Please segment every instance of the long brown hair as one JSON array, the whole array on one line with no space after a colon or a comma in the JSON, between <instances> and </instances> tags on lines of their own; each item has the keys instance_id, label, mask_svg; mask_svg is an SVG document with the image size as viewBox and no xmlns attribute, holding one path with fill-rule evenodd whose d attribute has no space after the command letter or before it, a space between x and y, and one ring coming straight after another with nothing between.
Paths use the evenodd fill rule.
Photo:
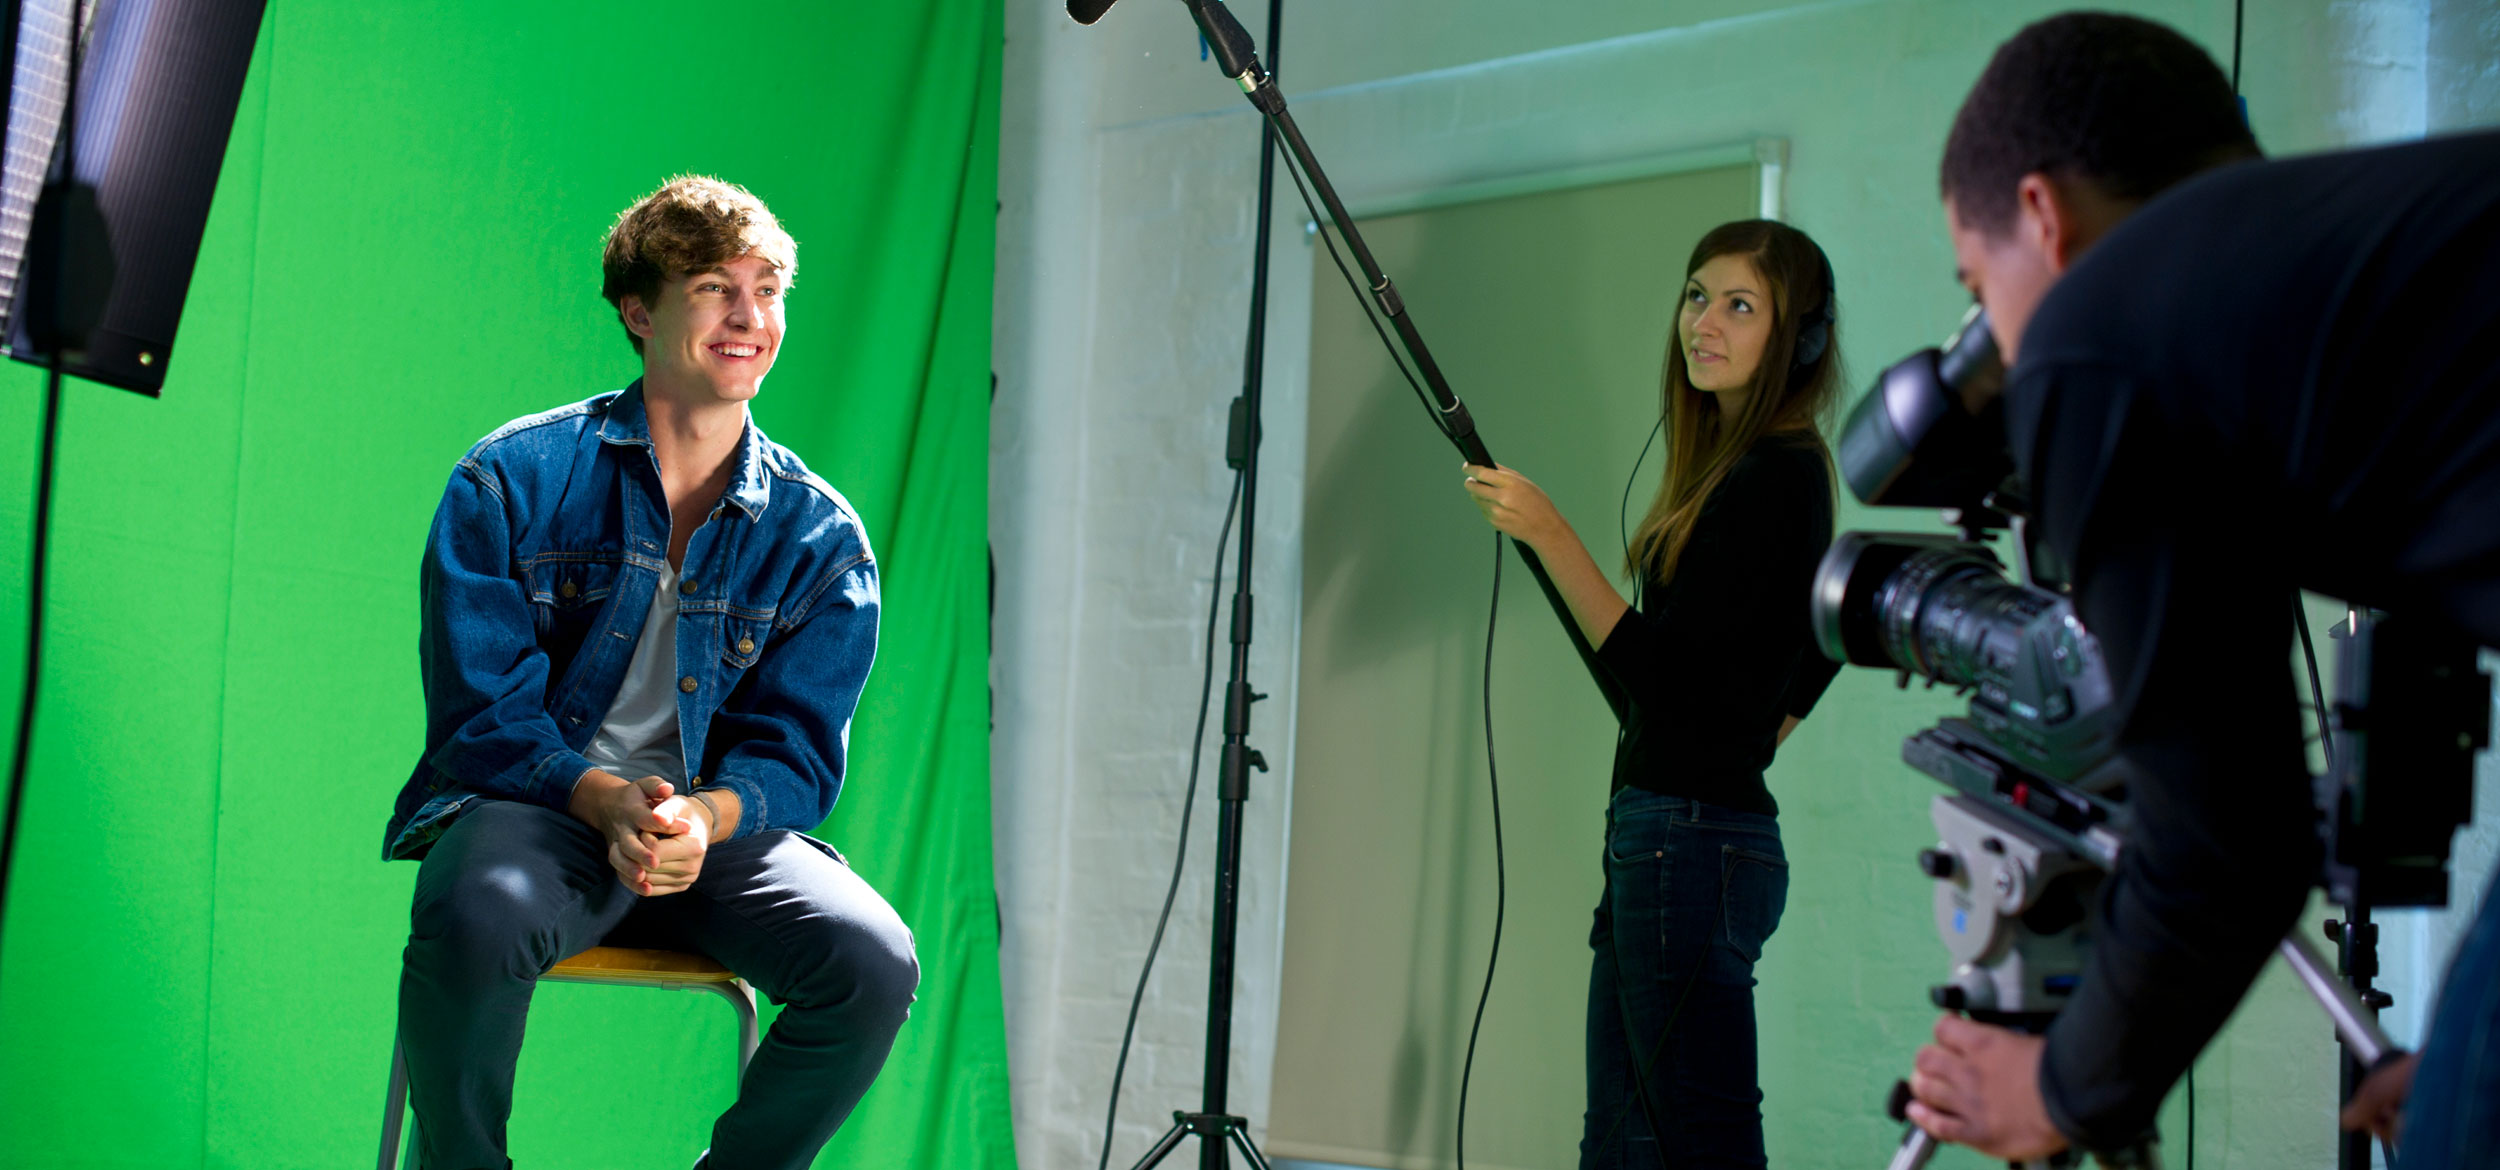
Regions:
<instances>
[{"instance_id":1,"label":"long brown hair","mask_svg":"<svg viewBox=\"0 0 2500 1170\"><path fill-rule=\"evenodd\" d=\"M1677 290L1678 311L1670 328L1662 377L1661 410L1668 439L1664 471L1657 491L1627 550L1626 571L1636 578L1670 581L1710 496L1741 457L1764 437L1776 435L1811 444L1830 460L1820 427L1838 401L1842 378L1836 335L1828 337L1820 355L1802 368L1793 368L1801 329L1835 291L1826 287L1828 267L1819 248L1804 233L1779 222L1755 219L1728 223L1711 230L1696 244L1685 271L1687 278L1710 260L1730 254L1747 258L1769 286L1773 326L1742 406L1733 417L1723 417L1717 396L1694 388L1689 379L1680 324L1682 289Z\"/></svg>"}]
</instances>

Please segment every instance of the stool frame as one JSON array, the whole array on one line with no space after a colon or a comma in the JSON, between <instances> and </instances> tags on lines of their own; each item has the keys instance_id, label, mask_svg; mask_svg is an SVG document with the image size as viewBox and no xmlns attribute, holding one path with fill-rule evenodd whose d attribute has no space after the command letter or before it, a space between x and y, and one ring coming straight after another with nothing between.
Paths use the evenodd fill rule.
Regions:
<instances>
[{"instance_id":1,"label":"stool frame","mask_svg":"<svg viewBox=\"0 0 2500 1170\"><path fill-rule=\"evenodd\" d=\"M560 963L539 978L541 982L564 982L646 987L717 994L729 1002L737 1015L740 1030L738 1072L741 1080L760 1042L755 990L752 986L709 958L688 952L595 946ZM407 1076L404 1054L395 1029L378 1164L380 1170L395 1170L402 1146L402 1124L406 1114Z\"/></svg>"}]
</instances>

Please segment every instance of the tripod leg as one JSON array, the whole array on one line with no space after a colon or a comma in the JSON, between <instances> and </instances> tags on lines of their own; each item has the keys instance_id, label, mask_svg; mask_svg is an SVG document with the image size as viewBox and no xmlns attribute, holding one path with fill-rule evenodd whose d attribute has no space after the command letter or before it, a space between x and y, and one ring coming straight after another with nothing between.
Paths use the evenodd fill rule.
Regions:
<instances>
[{"instance_id":1,"label":"tripod leg","mask_svg":"<svg viewBox=\"0 0 2500 1170\"><path fill-rule=\"evenodd\" d=\"M1168 1130L1151 1150L1133 1166L1131 1170L1145 1170L1158 1164L1171 1153L1188 1133L1188 1127L1186 1121L1176 1120L1175 1124Z\"/></svg>"},{"instance_id":2,"label":"tripod leg","mask_svg":"<svg viewBox=\"0 0 2500 1170\"><path fill-rule=\"evenodd\" d=\"M1236 1125L1228 1127L1228 1135L1252 1170L1269 1170L1269 1165L1250 1139L1245 1126Z\"/></svg>"}]
</instances>

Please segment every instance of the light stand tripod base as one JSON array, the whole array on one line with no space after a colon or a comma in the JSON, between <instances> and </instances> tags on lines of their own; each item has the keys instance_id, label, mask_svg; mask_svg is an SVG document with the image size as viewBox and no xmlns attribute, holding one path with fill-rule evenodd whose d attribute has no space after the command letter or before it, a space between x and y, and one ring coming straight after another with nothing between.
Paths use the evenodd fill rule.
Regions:
<instances>
[{"instance_id":1,"label":"light stand tripod base","mask_svg":"<svg viewBox=\"0 0 2500 1170\"><path fill-rule=\"evenodd\" d=\"M1238 1116L1175 1111L1173 1125L1131 1170L1147 1170L1172 1153L1185 1138L1194 1135L1205 1141L1230 1142L1241 1154L1252 1170L1269 1170L1269 1165L1248 1135L1246 1118Z\"/></svg>"}]
</instances>

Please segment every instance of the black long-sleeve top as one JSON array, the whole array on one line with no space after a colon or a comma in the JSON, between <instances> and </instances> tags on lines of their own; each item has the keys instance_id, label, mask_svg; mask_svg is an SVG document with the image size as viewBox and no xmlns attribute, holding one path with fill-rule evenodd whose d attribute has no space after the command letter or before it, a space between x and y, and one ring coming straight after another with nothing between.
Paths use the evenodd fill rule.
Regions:
<instances>
[{"instance_id":1,"label":"black long-sleeve top","mask_svg":"<svg viewBox=\"0 0 2500 1170\"><path fill-rule=\"evenodd\" d=\"M2160 195L2092 249L2052 290L2029 323L2006 394L2009 439L2032 493L2040 538L2070 567L2078 612L2104 649L2126 716L2119 749L2132 766L2133 829L2098 909L2086 977L2049 1034L2040 1083L2053 1121L2085 1146L2117 1146L2146 1129L2166 1092L2220 1025L2300 911L2319 862L2285 618L2294 584L2391 612L2441 618L2487 644L2500 645L2500 135L2483 135L2227 168Z\"/></svg>"},{"instance_id":2,"label":"black long-sleeve top","mask_svg":"<svg viewBox=\"0 0 2500 1170\"><path fill-rule=\"evenodd\" d=\"M1778 807L1763 780L1785 717L1807 715L1838 669L1813 644L1808 601L1813 573L1831 540L1834 520L1830 471L1819 443L1803 437L1775 436L1760 441L1733 466L1710 496L1669 582L1644 581L1639 608L1626 611L1601 645L1588 649L1566 611L1562 619L1621 724L1612 785L1637 787L1742 811L1773 815Z\"/></svg>"}]
</instances>

